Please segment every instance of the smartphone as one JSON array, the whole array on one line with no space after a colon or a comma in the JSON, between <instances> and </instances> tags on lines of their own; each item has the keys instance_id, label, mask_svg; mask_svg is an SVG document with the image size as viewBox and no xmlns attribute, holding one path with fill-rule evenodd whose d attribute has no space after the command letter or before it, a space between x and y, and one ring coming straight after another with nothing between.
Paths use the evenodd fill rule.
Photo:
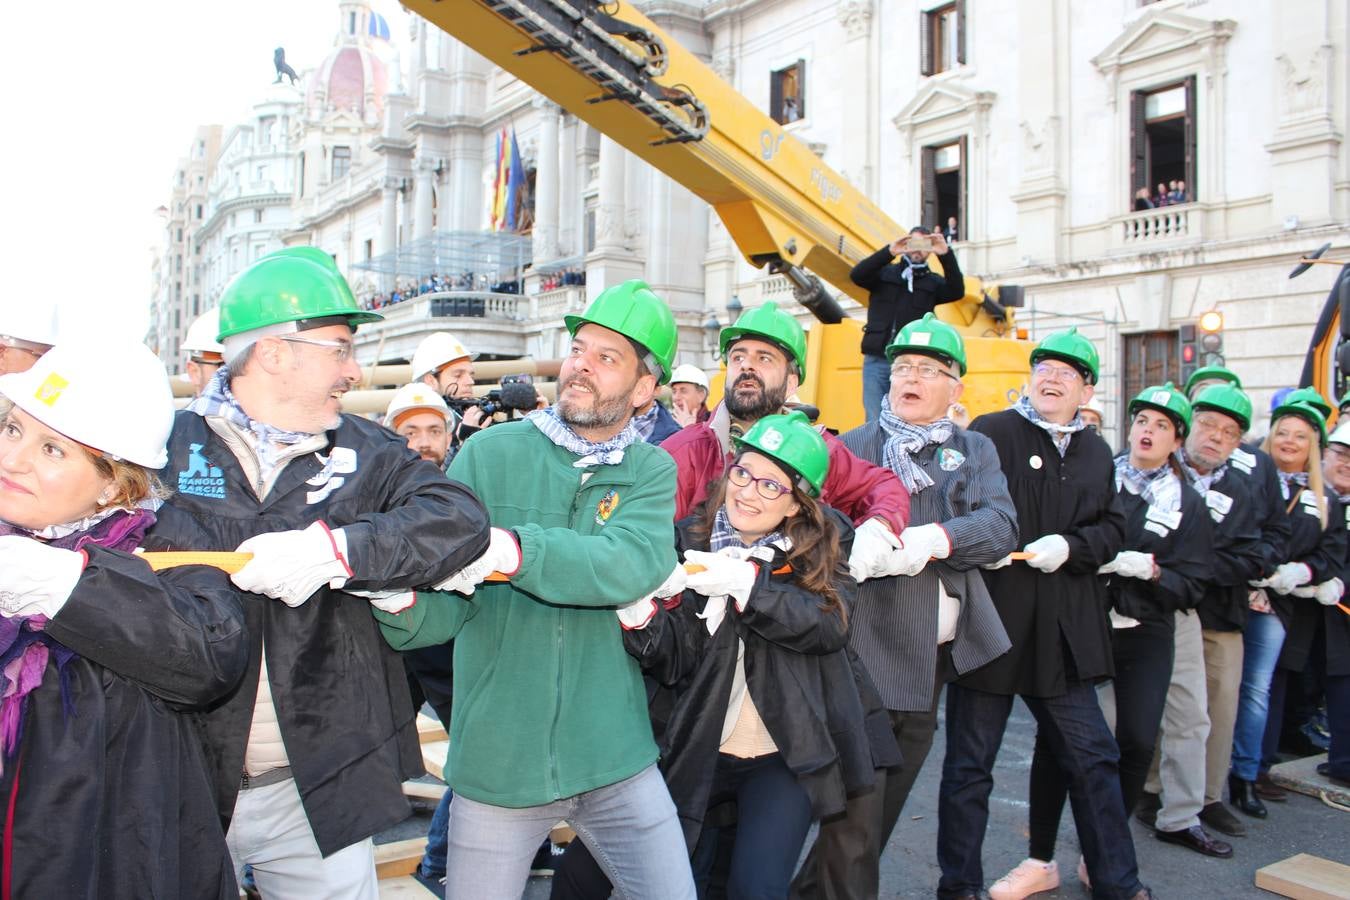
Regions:
<instances>
[{"instance_id":1,"label":"smartphone","mask_svg":"<svg viewBox=\"0 0 1350 900\"><path fill-rule=\"evenodd\" d=\"M905 239L904 246L904 252L933 252L933 241L930 235L914 233L910 235Z\"/></svg>"}]
</instances>

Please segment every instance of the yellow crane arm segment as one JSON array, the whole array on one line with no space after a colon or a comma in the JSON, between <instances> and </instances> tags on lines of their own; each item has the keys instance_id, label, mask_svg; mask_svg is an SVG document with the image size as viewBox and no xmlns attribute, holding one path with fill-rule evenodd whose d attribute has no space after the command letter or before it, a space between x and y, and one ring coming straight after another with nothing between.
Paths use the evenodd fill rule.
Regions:
<instances>
[{"instance_id":1,"label":"yellow crane arm segment","mask_svg":"<svg viewBox=\"0 0 1350 900\"><path fill-rule=\"evenodd\" d=\"M542 93L711 204L750 264L784 272L794 282L798 299L825 321L838 321L839 307L803 269L808 269L863 304L868 294L848 280L849 271L857 262L902 233L901 228L800 141L749 102L708 67L624 0L600 4L593 0L404 0L404 5Z\"/></svg>"}]
</instances>

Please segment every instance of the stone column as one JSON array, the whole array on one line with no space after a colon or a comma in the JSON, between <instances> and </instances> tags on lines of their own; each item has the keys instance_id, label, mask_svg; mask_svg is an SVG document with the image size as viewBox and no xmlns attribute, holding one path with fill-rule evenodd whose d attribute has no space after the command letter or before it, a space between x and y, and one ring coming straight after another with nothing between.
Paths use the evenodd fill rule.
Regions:
<instances>
[{"instance_id":1,"label":"stone column","mask_svg":"<svg viewBox=\"0 0 1350 900\"><path fill-rule=\"evenodd\" d=\"M420 156L415 163L416 182L413 221L413 240L431 237L433 218L433 187L434 161Z\"/></svg>"},{"instance_id":2,"label":"stone column","mask_svg":"<svg viewBox=\"0 0 1350 900\"><path fill-rule=\"evenodd\" d=\"M397 252L398 185L398 180L392 177L386 177L382 183L381 206L381 226L379 255ZM380 288L381 292L388 292L393 286L394 277L393 273L379 273Z\"/></svg>"},{"instance_id":3,"label":"stone column","mask_svg":"<svg viewBox=\"0 0 1350 900\"><path fill-rule=\"evenodd\" d=\"M607 137L602 137L600 143L598 193L596 215L596 246L587 259L587 297L591 300L607 287L642 275L642 266L627 247L625 236L626 191L625 152L621 146Z\"/></svg>"},{"instance_id":4,"label":"stone column","mask_svg":"<svg viewBox=\"0 0 1350 900\"><path fill-rule=\"evenodd\" d=\"M875 78L871 65L873 2L869 0L840 0L836 10L837 19L844 30L846 39L840 58L844 65L845 82L842 100L845 107L845 122L856 123L861 132L857 139L843 141L843 175L861 192L868 195L873 193L873 149L876 143L875 123L878 118L873 107ZM816 114L808 107L807 117Z\"/></svg>"},{"instance_id":5,"label":"stone column","mask_svg":"<svg viewBox=\"0 0 1350 900\"><path fill-rule=\"evenodd\" d=\"M581 251L581 238L578 218L580 211L580 198L578 190L578 172L580 164L578 160L576 141L580 123L573 117L568 117L560 131L558 196L559 204L558 224L559 228L558 243L560 256L571 256Z\"/></svg>"},{"instance_id":6,"label":"stone column","mask_svg":"<svg viewBox=\"0 0 1350 900\"><path fill-rule=\"evenodd\" d=\"M548 262L560 256L558 244L559 200L559 124L560 108L550 101L540 98L534 103L541 115L540 131L538 140L533 233L533 258L536 263Z\"/></svg>"}]
</instances>

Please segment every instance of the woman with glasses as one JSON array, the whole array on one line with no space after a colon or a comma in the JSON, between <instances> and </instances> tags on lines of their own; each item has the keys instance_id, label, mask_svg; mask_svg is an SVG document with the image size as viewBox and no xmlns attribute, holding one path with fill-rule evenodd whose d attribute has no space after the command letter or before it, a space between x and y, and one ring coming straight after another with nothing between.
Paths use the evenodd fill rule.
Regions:
<instances>
[{"instance_id":1,"label":"woman with glasses","mask_svg":"<svg viewBox=\"0 0 1350 900\"><path fill-rule=\"evenodd\" d=\"M851 535L847 521L816 501L828 467L827 445L800 412L765 417L735 442L739 453L698 514L677 524L677 543L689 571L686 590L664 604L649 599L621 612L627 648L648 675L669 691L670 706L657 724L662 767L694 853L696 878L715 851L716 829L700 837L710 810L735 803L736 819L727 892L730 897L785 897L812 820L842 811L846 795L870 787L875 765L863 723L869 709L879 708L874 689L846 649L848 610L857 588L845 570Z\"/></svg>"},{"instance_id":2,"label":"woman with glasses","mask_svg":"<svg viewBox=\"0 0 1350 900\"><path fill-rule=\"evenodd\" d=\"M1291 531L1284 562L1271 577L1255 582L1249 601L1249 617L1244 633L1244 663L1233 749L1230 778L1249 800L1238 808L1255 817L1266 818L1266 810L1250 785L1273 764L1282 726L1288 673L1303 671L1316 632L1322 604L1333 605L1341 598L1341 575L1346 557L1346 524L1339 498L1324 486L1320 452L1327 439L1325 421L1319 410L1303 402L1285 402L1273 410L1271 429L1263 447L1275 462Z\"/></svg>"},{"instance_id":3,"label":"woman with glasses","mask_svg":"<svg viewBox=\"0 0 1350 900\"><path fill-rule=\"evenodd\" d=\"M1114 678L1097 689L1108 724L1112 723L1120 753L1119 778L1125 810L1132 810L1142 794L1153 755L1172 673L1176 612L1195 608L1212 562L1212 530L1202 497L1186 483L1176 457L1191 424L1191 406L1180 390L1170 383L1146 388L1128 404L1131 417L1127 450L1115 458L1115 489L1126 519L1124 548L1097 570L1107 578ZM992 900L1016 900L1059 885L1054 853L1068 782L1038 733L1030 780L1030 857L990 887Z\"/></svg>"},{"instance_id":4,"label":"woman with glasses","mask_svg":"<svg viewBox=\"0 0 1350 900\"><path fill-rule=\"evenodd\" d=\"M144 345L111 346L104 340L96 347L64 342L48 352L29 371L0 375L0 822L0 896L22 898L234 898L238 894L197 728L189 716L230 692L243 676L249 652L242 610L224 572L193 565L156 574L132 552L142 544L166 493L153 472L166 464L173 407L165 368Z\"/></svg>"}]
</instances>

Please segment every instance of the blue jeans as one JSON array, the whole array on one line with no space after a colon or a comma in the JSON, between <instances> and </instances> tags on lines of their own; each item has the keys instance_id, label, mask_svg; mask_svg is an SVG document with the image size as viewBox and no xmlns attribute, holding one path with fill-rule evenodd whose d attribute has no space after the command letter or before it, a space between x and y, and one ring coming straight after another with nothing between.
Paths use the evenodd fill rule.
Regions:
<instances>
[{"instance_id":1,"label":"blue jeans","mask_svg":"<svg viewBox=\"0 0 1350 900\"><path fill-rule=\"evenodd\" d=\"M446 873L446 866L449 820L449 811L453 792L447 788L434 813L428 830L426 846L423 859L419 866L419 872L423 877L434 880L443 877Z\"/></svg>"},{"instance_id":2,"label":"blue jeans","mask_svg":"<svg viewBox=\"0 0 1350 900\"><path fill-rule=\"evenodd\" d=\"M565 819L594 855L621 896L673 900L694 900L695 892L684 835L664 781L656 766L652 765L623 781L539 806L520 808L497 807L456 795L450 806L446 893L447 900L518 900L525 888L533 855L555 824Z\"/></svg>"},{"instance_id":3,"label":"blue jeans","mask_svg":"<svg viewBox=\"0 0 1350 900\"><path fill-rule=\"evenodd\" d=\"M878 418L881 409L889 394L891 365L884 356L876 356L864 354L862 364L863 402L865 414L865 421L869 422Z\"/></svg>"},{"instance_id":4,"label":"blue jeans","mask_svg":"<svg viewBox=\"0 0 1350 900\"><path fill-rule=\"evenodd\" d=\"M1069 680L1066 694L1051 698L1022 697L1038 724L1038 735L1067 782L1079 840L1092 882L1093 897L1099 900L1126 900L1141 890L1134 847L1121 794L1116 743L1102 715L1094 687L1084 682ZM947 687L946 714L947 744L939 795L938 856L941 873L937 897L951 898L983 890L982 846L988 822L988 801L994 785L992 771L1015 697L968 689L954 682Z\"/></svg>"},{"instance_id":5,"label":"blue jeans","mask_svg":"<svg viewBox=\"0 0 1350 900\"><path fill-rule=\"evenodd\" d=\"M1249 613L1244 632L1244 651L1243 668L1237 715L1234 730L1231 773L1246 781L1254 781L1259 773L1262 756L1262 746L1269 706L1271 682L1285 637L1285 629L1275 613Z\"/></svg>"}]
</instances>

